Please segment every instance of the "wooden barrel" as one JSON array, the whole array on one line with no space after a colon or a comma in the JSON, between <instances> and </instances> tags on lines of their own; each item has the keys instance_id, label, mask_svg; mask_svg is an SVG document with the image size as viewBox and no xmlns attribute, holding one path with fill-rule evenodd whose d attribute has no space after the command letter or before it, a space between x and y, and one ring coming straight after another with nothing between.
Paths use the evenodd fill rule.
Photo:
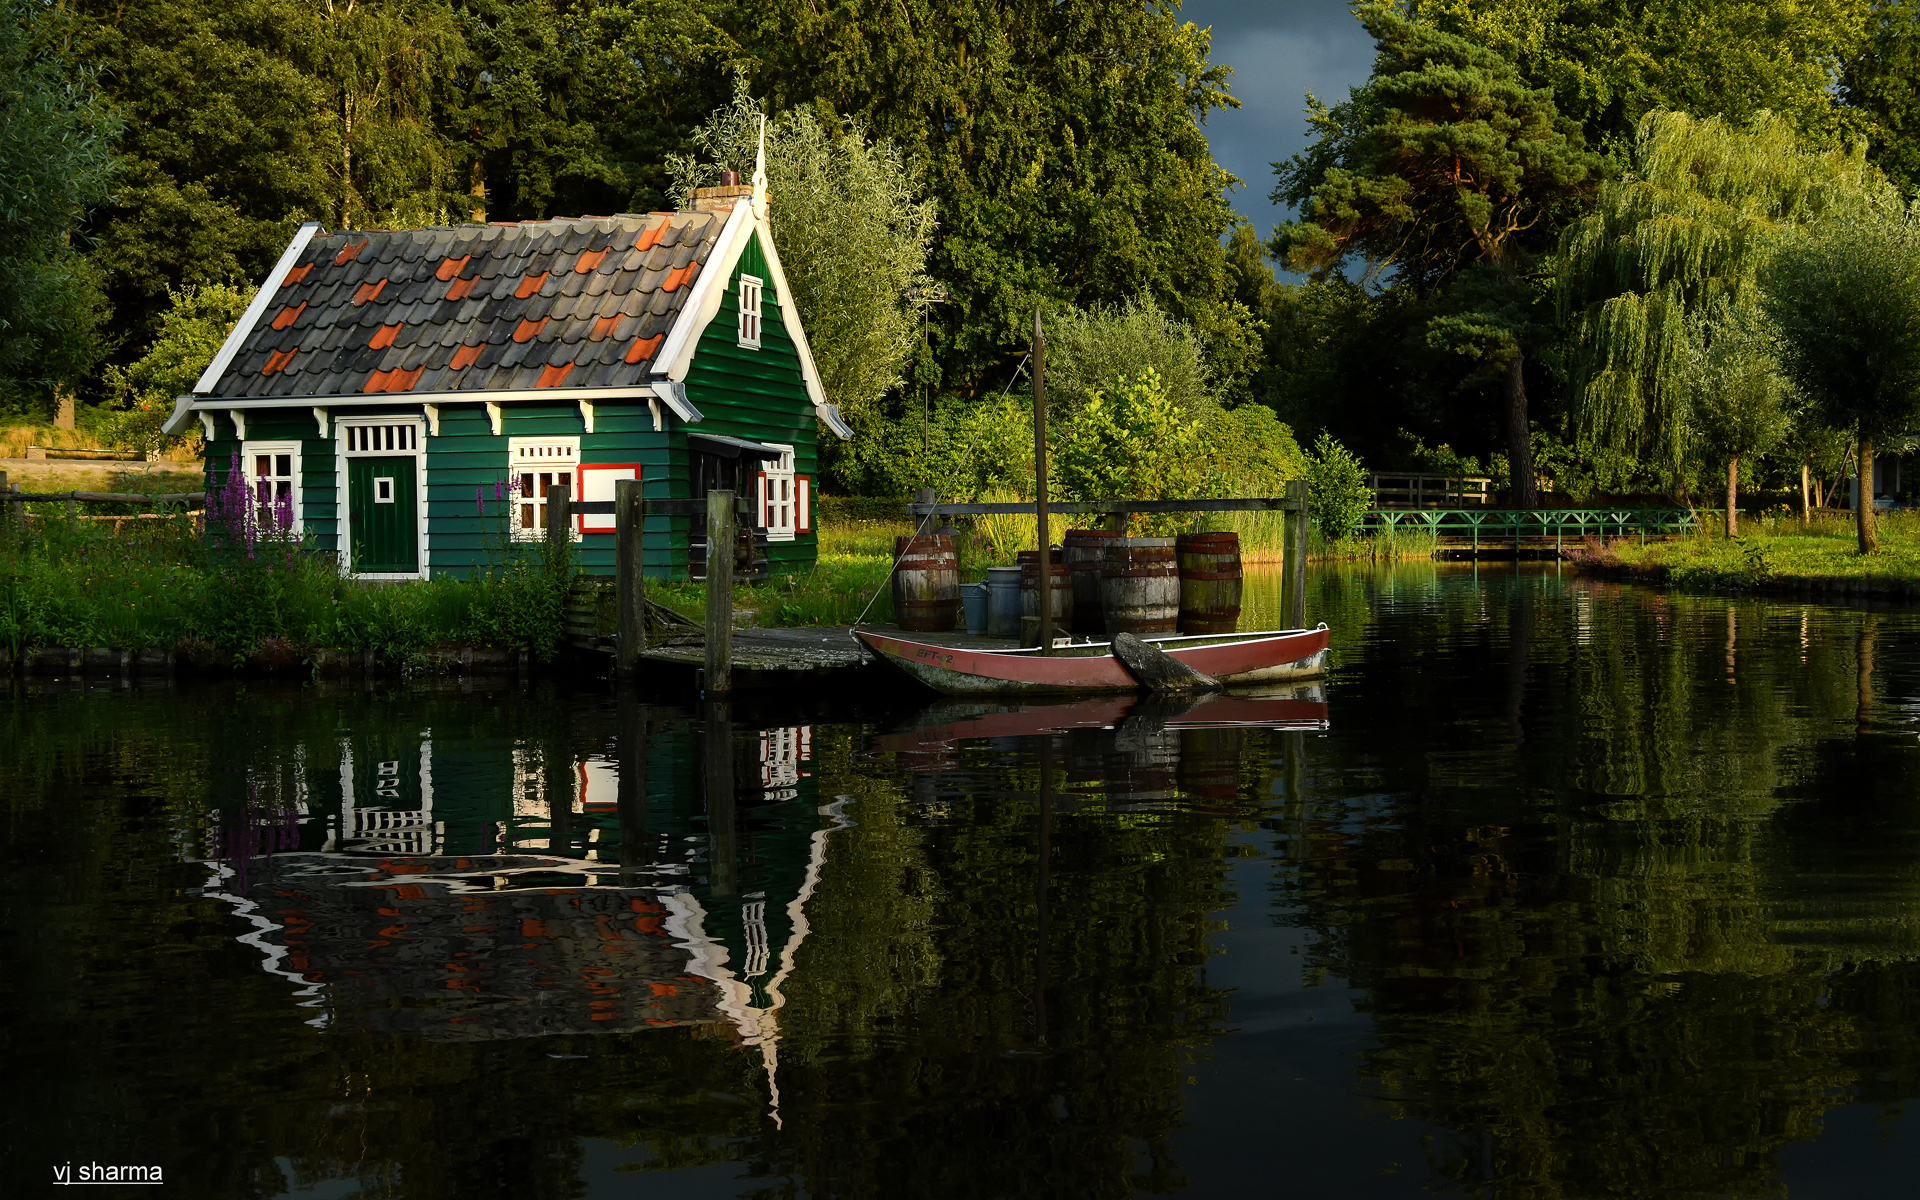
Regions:
<instances>
[{"instance_id":1,"label":"wooden barrel","mask_svg":"<svg viewBox=\"0 0 1920 1200\"><path fill-rule=\"evenodd\" d=\"M1116 531L1075 529L1067 531L1062 545L1072 584L1073 598L1073 617L1072 632L1076 634L1097 635L1105 632L1101 593L1101 582L1108 544L1123 535Z\"/></svg>"},{"instance_id":2,"label":"wooden barrel","mask_svg":"<svg viewBox=\"0 0 1920 1200\"><path fill-rule=\"evenodd\" d=\"M1179 576L1179 600L1178 631L1183 634L1228 634L1237 632L1242 600L1243 576L1237 532L1183 534L1178 537L1176 547Z\"/></svg>"},{"instance_id":3,"label":"wooden barrel","mask_svg":"<svg viewBox=\"0 0 1920 1200\"><path fill-rule=\"evenodd\" d=\"M1022 642L1037 646L1039 637L1039 552L1022 552L1016 554L1021 573ZM1069 565L1062 560L1062 552L1056 547L1051 553L1051 607L1055 636L1065 636L1070 632L1074 600Z\"/></svg>"},{"instance_id":4,"label":"wooden barrel","mask_svg":"<svg viewBox=\"0 0 1920 1200\"><path fill-rule=\"evenodd\" d=\"M938 535L896 538L896 568L893 578L893 596L898 624L903 631L926 632L948 632L954 630L960 599L957 557L950 537Z\"/></svg>"},{"instance_id":5,"label":"wooden barrel","mask_svg":"<svg viewBox=\"0 0 1920 1200\"><path fill-rule=\"evenodd\" d=\"M1175 634L1177 627L1180 591L1174 538L1116 538L1109 544L1102 577L1102 599L1107 635L1128 632L1142 637Z\"/></svg>"}]
</instances>

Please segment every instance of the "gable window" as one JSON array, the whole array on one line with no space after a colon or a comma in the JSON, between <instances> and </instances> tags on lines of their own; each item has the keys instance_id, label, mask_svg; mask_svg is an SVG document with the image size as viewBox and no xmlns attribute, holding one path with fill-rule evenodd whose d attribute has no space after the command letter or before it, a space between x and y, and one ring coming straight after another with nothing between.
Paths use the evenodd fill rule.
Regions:
<instances>
[{"instance_id":1,"label":"gable window","mask_svg":"<svg viewBox=\"0 0 1920 1200\"><path fill-rule=\"evenodd\" d=\"M519 540L536 540L544 537L547 528L550 495L557 486L565 486L575 500L579 499L579 437L558 437L554 438L509 438L510 477L515 485L510 511L512 537ZM571 536L576 540L580 537L576 527Z\"/></svg>"},{"instance_id":2,"label":"gable window","mask_svg":"<svg viewBox=\"0 0 1920 1200\"><path fill-rule=\"evenodd\" d=\"M769 541L791 541L796 532L796 509L794 455L792 446L771 446L782 452L778 458L766 460L757 475L759 524L766 529Z\"/></svg>"},{"instance_id":3,"label":"gable window","mask_svg":"<svg viewBox=\"0 0 1920 1200\"><path fill-rule=\"evenodd\" d=\"M301 507L296 470L301 446L297 441L248 441L243 443L242 460L245 479L254 502L256 520L261 529L300 529Z\"/></svg>"},{"instance_id":4,"label":"gable window","mask_svg":"<svg viewBox=\"0 0 1920 1200\"><path fill-rule=\"evenodd\" d=\"M761 324L763 279L743 273L739 278L737 303L738 315L738 343L741 347L757 349L761 347Z\"/></svg>"}]
</instances>

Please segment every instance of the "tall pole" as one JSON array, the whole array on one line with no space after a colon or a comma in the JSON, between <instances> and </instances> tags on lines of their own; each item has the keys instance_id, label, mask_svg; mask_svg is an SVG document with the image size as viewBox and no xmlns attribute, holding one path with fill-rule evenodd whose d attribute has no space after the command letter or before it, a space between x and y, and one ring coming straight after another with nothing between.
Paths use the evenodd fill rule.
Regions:
<instances>
[{"instance_id":1,"label":"tall pole","mask_svg":"<svg viewBox=\"0 0 1920 1200\"><path fill-rule=\"evenodd\" d=\"M709 697L726 695L731 691L732 595L735 542L735 493L729 489L708 492L706 585L704 693Z\"/></svg>"},{"instance_id":2,"label":"tall pole","mask_svg":"<svg viewBox=\"0 0 1920 1200\"><path fill-rule=\"evenodd\" d=\"M1045 350L1040 311L1035 308L1032 348L1037 514L1038 579L1036 586L1036 606L1038 610L1041 654L1050 654L1053 646L1054 630L1052 614L1053 592L1049 541L1050 525L1048 499L1045 382Z\"/></svg>"},{"instance_id":3,"label":"tall pole","mask_svg":"<svg viewBox=\"0 0 1920 1200\"><path fill-rule=\"evenodd\" d=\"M619 678L630 681L636 674L641 654L646 648L643 535L645 518L645 505L639 480L619 480L615 485L617 584L616 590L619 612L617 664Z\"/></svg>"}]
</instances>

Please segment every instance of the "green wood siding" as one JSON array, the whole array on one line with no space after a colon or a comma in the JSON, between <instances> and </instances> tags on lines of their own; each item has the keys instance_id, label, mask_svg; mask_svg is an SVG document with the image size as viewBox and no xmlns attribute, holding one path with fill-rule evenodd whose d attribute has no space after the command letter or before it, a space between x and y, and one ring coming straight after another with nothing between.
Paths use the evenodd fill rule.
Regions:
<instances>
[{"instance_id":1,"label":"green wood siding","mask_svg":"<svg viewBox=\"0 0 1920 1200\"><path fill-rule=\"evenodd\" d=\"M784 296L778 296L756 233L742 253L718 312L699 340L687 382L688 396L705 418L694 430L794 446L796 474L818 478L817 421L805 388L797 346L788 335L783 320ZM755 350L738 345L738 276L744 272L767 281L762 297L761 346ZM817 536L811 532L798 534L792 542L771 543L768 554L777 572L809 568L817 559ZM679 488L686 488L683 462Z\"/></svg>"}]
</instances>

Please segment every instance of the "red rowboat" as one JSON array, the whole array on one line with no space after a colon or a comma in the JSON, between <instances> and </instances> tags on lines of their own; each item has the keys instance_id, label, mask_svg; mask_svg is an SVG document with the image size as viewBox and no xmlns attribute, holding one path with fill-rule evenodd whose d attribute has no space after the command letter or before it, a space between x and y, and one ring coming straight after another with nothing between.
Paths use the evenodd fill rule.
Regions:
<instances>
[{"instance_id":1,"label":"red rowboat","mask_svg":"<svg viewBox=\"0 0 1920 1200\"><path fill-rule=\"evenodd\" d=\"M1139 685L1103 642L1059 646L1050 654L1042 654L1038 647L1008 650L970 648L915 641L879 630L855 629L853 634L876 655L938 691L951 695L1022 693L1074 693L1134 691ZM1322 676L1330 631L1324 623L1315 629L1145 638L1146 643L1228 685L1279 683L1312 679Z\"/></svg>"}]
</instances>

